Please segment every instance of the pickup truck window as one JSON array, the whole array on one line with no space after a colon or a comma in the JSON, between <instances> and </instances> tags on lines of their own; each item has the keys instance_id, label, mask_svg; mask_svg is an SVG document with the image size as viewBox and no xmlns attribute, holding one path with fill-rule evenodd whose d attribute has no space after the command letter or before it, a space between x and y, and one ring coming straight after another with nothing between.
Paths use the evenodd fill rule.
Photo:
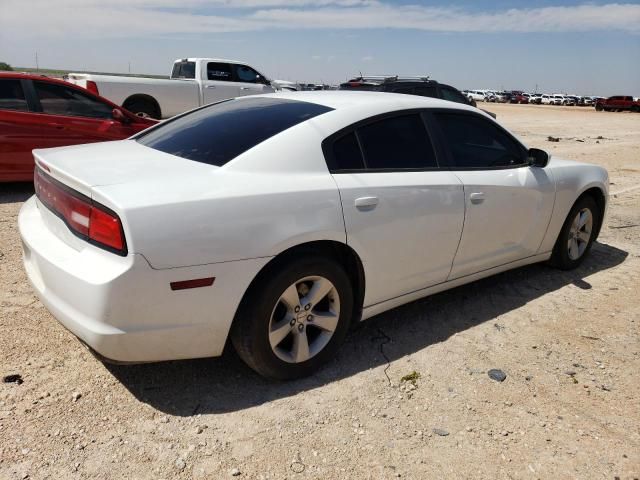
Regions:
<instances>
[{"instance_id":1,"label":"pickup truck window","mask_svg":"<svg viewBox=\"0 0 640 480\"><path fill-rule=\"evenodd\" d=\"M138 136L137 140L140 144L163 152L197 162L218 166L222 166L239 155L268 139L295 125L332 110L331 108L313 103L273 98L245 97L239 99L229 100L207 106L185 115L165 122Z\"/></svg>"},{"instance_id":2,"label":"pickup truck window","mask_svg":"<svg viewBox=\"0 0 640 480\"><path fill-rule=\"evenodd\" d=\"M195 62L183 61L185 62L178 62L174 63L174 65L171 77L173 78L194 79L195 77Z\"/></svg>"},{"instance_id":3,"label":"pickup truck window","mask_svg":"<svg viewBox=\"0 0 640 480\"><path fill-rule=\"evenodd\" d=\"M35 81L34 84L36 93L39 100L43 113L59 115L105 119L112 119L112 107L88 96L76 89L57 84Z\"/></svg>"},{"instance_id":4,"label":"pickup truck window","mask_svg":"<svg viewBox=\"0 0 640 480\"><path fill-rule=\"evenodd\" d=\"M209 62L207 65L207 80L228 81L232 81L232 76L231 65L227 63Z\"/></svg>"},{"instance_id":5,"label":"pickup truck window","mask_svg":"<svg viewBox=\"0 0 640 480\"><path fill-rule=\"evenodd\" d=\"M235 65L236 74L236 78L238 82L252 83L257 83L261 77L256 71L251 68L247 66L241 65Z\"/></svg>"},{"instance_id":6,"label":"pickup truck window","mask_svg":"<svg viewBox=\"0 0 640 480\"><path fill-rule=\"evenodd\" d=\"M28 111L28 105L19 79L2 79L0 82L0 110L9 110Z\"/></svg>"}]
</instances>

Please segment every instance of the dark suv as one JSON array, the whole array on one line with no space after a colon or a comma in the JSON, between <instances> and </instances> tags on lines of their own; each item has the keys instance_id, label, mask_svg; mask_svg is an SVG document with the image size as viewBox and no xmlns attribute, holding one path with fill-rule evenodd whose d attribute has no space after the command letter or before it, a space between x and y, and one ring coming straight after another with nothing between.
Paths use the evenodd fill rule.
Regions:
<instances>
[{"instance_id":1,"label":"dark suv","mask_svg":"<svg viewBox=\"0 0 640 480\"><path fill-rule=\"evenodd\" d=\"M476 107L476 102L469 99L457 89L448 85L442 84L427 77L372 76L366 76L364 77L356 77L340 85L339 90L370 91L375 91L408 94L442 99Z\"/></svg>"}]
</instances>

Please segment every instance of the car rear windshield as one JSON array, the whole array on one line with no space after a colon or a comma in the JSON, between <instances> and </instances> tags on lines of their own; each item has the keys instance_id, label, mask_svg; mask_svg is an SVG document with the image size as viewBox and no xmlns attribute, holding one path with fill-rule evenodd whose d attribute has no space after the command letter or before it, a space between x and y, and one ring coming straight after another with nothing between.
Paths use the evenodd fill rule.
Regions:
<instances>
[{"instance_id":1,"label":"car rear windshield","mask_svg":"<svg viewBox=\"0 0 640 480\"><path fill-rule=\"evenodd\" d=\"M148 147L191 160L217 166L222 166L234 158L271 137L295 125L332 110L328 107L312 103L275 98L253 97L226 101L205 107L188 114L166 122L136 138L139 143Z\"/></svg>"}]
</instances>

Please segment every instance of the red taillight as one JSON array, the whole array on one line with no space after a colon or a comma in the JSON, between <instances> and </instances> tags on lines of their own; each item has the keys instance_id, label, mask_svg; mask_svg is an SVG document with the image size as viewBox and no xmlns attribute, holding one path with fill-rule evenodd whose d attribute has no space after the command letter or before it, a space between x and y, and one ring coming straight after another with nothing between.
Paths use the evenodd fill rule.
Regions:
<instances>
[{"instance_id":1,"label":"red taillight","mask_svg":"<svg viewBox=\"0 0 640 480\"><path fill-rule=\"evenodd\" d=\"M91 92L95 94L95 95L99 95L99 91L97 85L94 81L86 81L86 89Z\"/></svg>"},{"instance_id":2,"label":"red taillight","mask_svg":"<svg viewBox=\"0 0 640 480\"><path fill-rule=\"evenodd\" d=\"M68 227L73 233L95 245L106 249L123 256L127 253L120 220L117 215L101 205L61 184L43 172L39 167L34 170L34 183L36 195L41 202L64 221Z\"/></svg>"}]
</instances>

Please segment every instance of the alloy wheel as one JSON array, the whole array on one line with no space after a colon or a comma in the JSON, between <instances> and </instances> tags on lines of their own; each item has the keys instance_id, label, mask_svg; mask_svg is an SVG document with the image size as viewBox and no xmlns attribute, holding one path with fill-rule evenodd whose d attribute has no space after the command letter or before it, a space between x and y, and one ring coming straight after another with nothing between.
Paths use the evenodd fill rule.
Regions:
<instances>
[{"instance_id":1,"label":"alloy wheel","mask_svg":"<svg viewBox=\"0 0 640 480\"><path fill-rule=\"evenodd\" d=\"M337 290L331 281L321 276L308 276L297 281L286 289L279 298L272 312L268 328L270 346L274 354L280 359L288 363L303 363L322 351L332 338L338 326L340 315L340 300Z\"/></svg>"},{"instance_id":2,"label":"alloy wheel","mask_svg":"<svg viewBox=\"0 0 640 480\"><path fill-rule=\"evenodd\" d=\"M577 214L572 223L569 233L567 246L568 250L568 255L571 260L577 260L582 256L587 248L592 234L593 224L593 217L591 211L587 208L582 208Z\"/></svg>"}]
</instances>

